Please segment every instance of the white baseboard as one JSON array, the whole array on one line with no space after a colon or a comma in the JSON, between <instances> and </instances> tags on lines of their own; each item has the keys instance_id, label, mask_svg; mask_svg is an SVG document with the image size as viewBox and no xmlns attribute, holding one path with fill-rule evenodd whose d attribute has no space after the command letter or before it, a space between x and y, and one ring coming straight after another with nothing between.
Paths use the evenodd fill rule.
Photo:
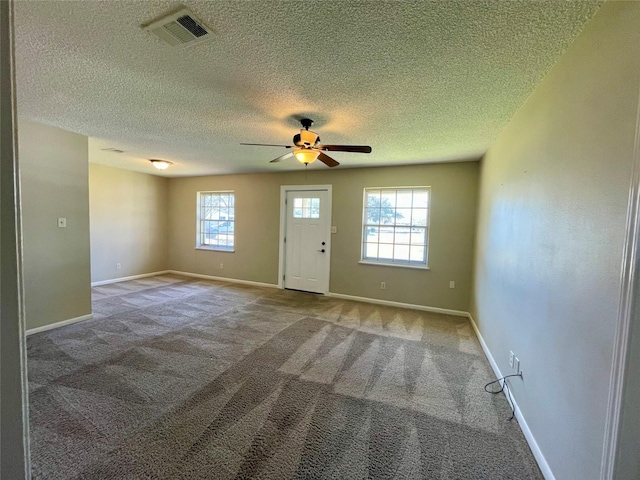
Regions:
<instances>
[{"instance_id":1,"label":"white baseboard","mask_svg":"<svg viewBox=\"0 0 640 480\"><path fill-rule=\"evenodd\" d=\"M418 310L452 315L459 316L468 317L468 312L420 305L397 302L365 297L355 296L329 292L328 296L342 299L383 305Z\"/></svg>"},{"instance_id":2,"label":"white baseboard","mask_svg":"<svg viewBox=\"0 0 640 480\"><path fill-rule=\"evenodd\" d=\"M92 282L91 285L92 287L109 284L132 280L148 277L171 273L173 272L169 270L160 271L124 277L95 282Z\"/></svg>"},{"instance_id":3,"label":"white baseboard","mask_svg":"<svg viewBox=\"0 0 640 480\"><path fill-rule=\"evenodd\" d=\"M518 423L529 445L541 471L546 480L555 480L555 477L551 469L535 439L513 395L512 396L504 395L513 408ZM475 321L469 312L467 315L480 343L483 350L497 378L501 378L504 376L500 370L481 334Z\"/></svg>"},{"instance_id":4,"label":"white baseboard","mask_svg":"<svg viewBox=\"0 0 640 480\"><path fill-rule=\"evenodd\" d=\"M276 284L272 284L245 280L223 277L214 276L194 273L180 271L174 270L170 270L164 273L167 273L191 277L198 278L220 281L226 282L243 284L261 287L276 288L280 287Z\"/></svg>"},{"instance_id":5,"label":"white baseboard","mask_svg":"<svg viewBox=\"0 0 640 480\"><path fill-rule=\"evenodd\" d=\"M27 336L38 333L54 329L79 322L91 319L93 318L93 314L89 314L65 320L51 324L26 330L26 334Z\"/></svg>"}]
</instances>

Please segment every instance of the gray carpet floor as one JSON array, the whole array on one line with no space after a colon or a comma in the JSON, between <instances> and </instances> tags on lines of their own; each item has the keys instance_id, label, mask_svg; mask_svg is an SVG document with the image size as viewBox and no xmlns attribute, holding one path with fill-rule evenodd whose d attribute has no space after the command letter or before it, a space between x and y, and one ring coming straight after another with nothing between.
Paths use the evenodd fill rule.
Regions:
<instances>
[{"instance_id":1,"label":"gray carpet floor","mask_svg":"<svg viewBox=\"0 0 640 480\"><path fill-rule=\"evenodd\" d=\"M290 291L165 275L93 288L94 319L28 337L31 449L34 479L417 479L539 479L543 478L516 422L508 420L511 412L504 396L484 393L483 386L494 377L467 318L354 302Z\"/></svg>"}]
</instances>

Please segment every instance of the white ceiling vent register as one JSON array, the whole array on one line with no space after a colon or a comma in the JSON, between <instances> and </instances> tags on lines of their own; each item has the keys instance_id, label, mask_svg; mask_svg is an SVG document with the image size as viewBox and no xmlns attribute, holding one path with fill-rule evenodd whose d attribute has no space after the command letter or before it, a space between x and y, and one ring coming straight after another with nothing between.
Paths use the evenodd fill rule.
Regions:
<instances>
[{"instance_id":1,"label":"white ceiling vent register","mask_svg":"<svg viewBox=\"0 0 640 480\"><path fill-rule=\"evenodd\" d=\"M207 27L191 12L186 7L147 24L140 26L145 30L157 36L167 43L173 46L198 43L211 38L211 30Z\"/></svg>"}]
</instances>

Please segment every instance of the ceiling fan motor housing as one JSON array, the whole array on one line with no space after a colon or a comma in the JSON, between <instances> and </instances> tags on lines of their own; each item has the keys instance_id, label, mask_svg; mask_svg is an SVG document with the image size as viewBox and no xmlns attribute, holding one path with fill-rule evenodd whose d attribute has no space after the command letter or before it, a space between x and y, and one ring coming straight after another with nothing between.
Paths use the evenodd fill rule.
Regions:
<instances>
[{"instance_id":1,"label":"ceiling fan motor housing","mask_svg":"<svg viewBox=\"0 0 640 480\"><path fill-rule=\"evenodd\" d=\"M300 146L312 147L316 145L320 140L319 136L314 132L306 130L301 130L300 134L296 134L293 139L295 145Z\"/></svg>"}]
</instances>

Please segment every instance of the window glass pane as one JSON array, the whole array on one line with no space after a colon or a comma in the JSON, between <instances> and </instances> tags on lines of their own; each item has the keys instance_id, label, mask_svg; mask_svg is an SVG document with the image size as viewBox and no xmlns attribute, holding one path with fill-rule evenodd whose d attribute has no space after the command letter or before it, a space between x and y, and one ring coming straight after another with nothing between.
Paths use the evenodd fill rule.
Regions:
<instances>
[{"instance_id":1,"label":"window glass pane","mask_svg":"<svg viewBox=\"0 0 640 480\"><path fill-rule=\"evenodd\" d=\"M396 194L395 189L391 191L383 191L381 195L380 206L381 208L385 208L394 209L396 205Z\"/></svg>"},{"instance_id":2,"label":"window glass pane","mask_svg":"<svg viewBox=\"0 0 640 480\"><path fill-rule=\"evenodd\" d=\"M397 261L408 262L409 260L409 246L407 245L396 245L394 249L394 255L393 259Z\"/></svg>"},{"instance_id":3,"label":"window glass pane","mask_svg":"<svg viewBox=\"0 0 640 480\"><path fill-rule=\"evenodd\" d=\"M311 199L311 204L310 208L311 210L310 214L310 218L319 218L320 210L320 199L316 197Z\"/></svg>"},{"instance_id":4,"label":"window glass pane","mask_svg":"<svg viewBox=\"0 0 640 480\"><path fill-rule=\"evenodd\" d=\"M425 261L425 250L426 250L424 246L411 246L410 249L410 261L413 262L421 262L421 263Z\"/></svg>"},{"instance_id":5,"label":"window glass pane","mask_svg":"<svg viewBox=\"0 0 640 480\"><path fill-rule=\"evenodd\" d=\"M378 255L378 244L376 243L365 243L364 254L365 258L367 258L376 259Z\"/></svg>"},{"instance_id":6,"label":"window glass pane","mask_svg":"<svg viewBox=\"0 0 640 480\"><path fill-rule=\"evenodd\" d=\"M393 244L379 244L378 253L378 258L381 259L392 260L393 258Z\"/></svg>"},{"instance_id":7,"label":"window glass pane","mask_svg":"<svg viewBox=\"0 0 640 480\"><path fill-rule=\"evenodd\" d=\"M398 209L397 208L395 217L396 219L396 225L411 225L412 213L411 208L406 208L408 209Z\"/></svg>"},{"instance_id":8,"label":"window glass pane","mask_svg":"<svg viewBox=\"0 0 640 480\"><path fill-rule=\"evenodd\" d=\"M410 242L410 235L411 229L404 227L396 227L395 232L394 242L397 246L397 244L403 244L408 245Z\"/></svg>"},{"instance_id":9,"label":"window glass pane","mask_svg":"<svg viewBox=\"0 0 640 480\"><path fill-rule=\"evenodd\" d=\"M380 228L376 227L367 226L365 231L366 239L365 241L377 241L377 240L379 233L379 229Z\"/></svg>"},{"instance_id":10,"label":"window glass pane","mask_svg":"<svg viewBox=\"0 0 640 480\"><path fill-rule=\"evenodd\" d=\"M394 231L393 227L387 227L381 227L379 230L379 237L378 241L382 243L386 243L393 244L394 240Z\"/></svg>"},{"instance_id":11,"label":"window glass pane","mask_svg":"<svg viewBox=\"0 0 640 480\"><path fill-rule=\"evenodd\" d=\"M380 214L380 210L377 208L367 208L365 212L365 222L368 224L379 224Z\"/></svg>"},{"instance_id":12,"label":"window glass pane","mask_svg":"<svg viewBox=\"0 0 640 480\"><path fill-rule=\"evenodd\" d=\"M397 193L396 208L412 208L413 198L413 194L412 190L398 190Z\"/></svg>"},{"instance_id":13,"label":"window glass pane","mask_svg":"<svg viewBox=\"0 0 640 480\"><path fill-rule=\"evenodd\" d=\"M411 239L411 244L416 245L422 245L426 244L426 229L422 228L414 228L416 227L412 228Z\"/></svg>"},{"instance_id":14,"label":"window glass pane","mask_svg":"<svg viewBox=\"0 0 640 480\"><path fill-rule=\"evenodd\" d=\"M413 208L427 208L429 207L428 203L429 193L427 190L415 190L413 196Z\"/></svg>"},{"instance_id":15,"label":"window glass pane","mask_svg":"<svg viewBox=\"0 0 640 480\"><path fill-rule=\"evenodd\" d=\"M367 191L366 195L367 199L366 205L369 207L379 207L380 201L380 196L381 192L376 190L370 190L372 191Z\"/></svg>"},{"instance_id":16,"label":"window glass pane","mask_svg":"<svg viewBox=\"0 0 640 480\"><path fill-rule=\"evenodd\" d=\"M419 209L413 209L412 214L412 225L417 226L426 226L427 222L427 216L428 210L426 209L421 208Z\"/></svg>"}]
</instances>

